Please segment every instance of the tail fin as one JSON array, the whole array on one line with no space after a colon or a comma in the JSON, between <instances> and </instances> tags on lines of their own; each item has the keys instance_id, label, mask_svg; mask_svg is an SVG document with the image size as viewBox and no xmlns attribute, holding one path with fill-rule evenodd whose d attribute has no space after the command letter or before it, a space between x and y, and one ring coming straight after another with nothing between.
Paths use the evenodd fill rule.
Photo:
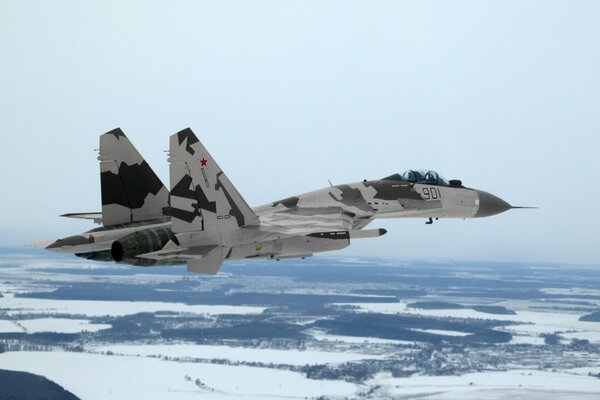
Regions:
<instances>
[{"instance_id":1,"label":"tail fin","mask_svg":"<svg viewBox=\"0 0 600 400\"><path fill-rule=\"evenodd\" d=\"M224 236L240 227L257 224L258 218L229 180L217 163L189 128L170 136L170 159L171 204L172 230L177 233L204 231L206 235L214 238L220 245Z\"/></svg>"},{"instance_id":2,"label":"tail fin","mask_svg":"<svg viewBox=\"0 0 600 400\"><path fill-rule=\"evenodd\" d=\"M130 222L164 218L163 209L168 208L169 194L167 189L147 163L127 138L119 127L111 131L100 136L100 148L99 152L101 183L102 207L102 221L104 225L111 225Z\"/></svg>"}]
</instances>

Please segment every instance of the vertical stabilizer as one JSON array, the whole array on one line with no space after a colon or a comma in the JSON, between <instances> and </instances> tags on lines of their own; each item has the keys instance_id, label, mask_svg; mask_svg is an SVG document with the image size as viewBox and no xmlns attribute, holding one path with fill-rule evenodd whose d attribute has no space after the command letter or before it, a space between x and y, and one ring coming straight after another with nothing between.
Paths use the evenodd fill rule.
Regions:
<instances>
[{"instance_id":1,"label":"vertical stabilizer","mask_svg":"<svg viewBox=\"0 0 600 400\"><path fill-rule=\"evenodd\" d=\"M168 207L169 195L168 190L140 154L131 143L119 127L100 136L100 145L99 152L101 183L102 207L102 221L104 225L110 225L164 218L163 211Z\"/></svg>"},{"instance_id":2,"label":"vertical stabilizer","mask_svg":"<svg viewBox=\"0 0 600 400\"><path fill-rule=\"evenodd\" d=\"M258 224L258 218L232 184L214 159L189 128L171 136L169 149L172 229L176 233L203 232L202 236L206 239L204 244L222 244L240 227Z\"/></svg>"}]
</instances>

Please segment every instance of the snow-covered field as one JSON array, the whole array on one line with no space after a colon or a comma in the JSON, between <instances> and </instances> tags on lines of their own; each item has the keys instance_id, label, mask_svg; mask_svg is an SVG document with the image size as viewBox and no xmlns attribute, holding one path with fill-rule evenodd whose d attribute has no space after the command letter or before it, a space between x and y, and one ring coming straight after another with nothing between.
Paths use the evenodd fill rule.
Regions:
<instances>
[{"instance_id":1,"label":"snow-covered field","mask_svg":"<svg viewBox=\"0 0 600 400\"><path fill-rule=\"evenodd\" d=\"M450 330L430 329L422 329L412 328L411 330L413 331L427 333L440 335L451 336L467 336L471 334L467 332L454 331Z\"/></svg>"},{"instance_id":2,"label":"snow-covered field","mask_svg":"<svg viewBox=\"0 0 600 400\"><path fill-rule=\"evenodd\" d=\"M0 364L3 368L42 375L64 387L82 399L88 400L121 399L170 400L195 399L200 397L204 399L289 399L335 395L353 397L357 389L356 385L342 381L306 379L301 373L263 368L197 363L174 362L157 359L126 356L108 356L80 353L54 352L9 352L0 354ZM206 386L205 390L195 384L197 378Z\"/></svg>"},{"instance_id":3,"label":"snow-covered field","mask_svg":"<svg viewBox=\"0 0 600 400\"><path fill-rule=\"evenodd\" d=\"M111 325L107 324L92 324L89 320L81 319L51 318L39 318L41 319L19 320L18 323L24 328L27 333L49 332L68 333L76 333L85 331L92 332L99 331L99 330L111 328Z\"/></svg>"},{"instance_id":4,"label":"snow-covered field","mask_svg":"<svg viewBox=\"0 0 600 400\"><path fill-rule=\"evenodd\" d=\"M104 324L91 324L89 320L81 319L53 318L39 318L41 319L19 320L0 320L0 333L30 333L28 334L43 332L76 333L86 331L93 332L104 329L108 329L112 325Z\"/></svg>"},{"instance_id":5,"label":"snow-covered field","mask_svg":"<svg viewBox=\"0 0 600 400\"><path fill-rule=\"evenodd\" d=\"M17 333L25 331L18 325L13 321L9 320L0 320L0 333Z\"/></svg>"},{"instance_id":6,"label":"snow-covered field","mask_svg":"<svg viewBox=\"0 0 600 400\"><path fill-rule=\"evenodd\" d=\"M354 336L338 335L329 334L321 330L313 329L314 330L305 331L305 333L310 334L314 338L321 341L342 342L346 343L361 344L381 344L404 345L414 345L415 342L398 340L369 337Z\"/></svg>"},{"instance_id":7,"label":"snow-covered field","mask_svg":"<svg viewBox=\"0 0 600 400\"><path fill-rule=\"evenodd\" d=\"M8 314L13 315L22 313L35 314L54 313L61 314L95 316L119 316L147 312L169 311L204 315L227 314L260 314L265 307L213 305L189 305L181 303L153 302L102 301L68 300L39 299L14 297L13 294L4 294L4 297L0 298L0 309L8 309Z\"/></svg>"},{"instance_id":8,"label":"snow-covered field","mask_svg":"<svg viewBox=\"0 0 600 400\"><path fill-rule=\"evenodd\" d=\"M254 362L297 365L332 363L339 363L367 359L381 359L383 356L357 353L316 351L312 350L285 350L235 347L216 345L170 344L164 345L114 345L97 347L90 350L97 353L111 351L115 354L124 355L184 357L207 359L227 359L231 361Z\"/></svg>"},{"instance_id":9,"label":"snow-covered field","mask_svg":"<svg viewBox=\"0 0 600 400\"><path fill-rule=\"evenodd\" d=\"M0 355L0 368L27 371L48 377L83 399L209 399L279 399L328 397L334 399L357 398L373 389L372 399L482 400L600 399L600 379L587 375L599 373L598 347L545 345L543 334L558 333L565 339L560 343L568 345L573 337L600 344L600 323L578 321L580 317L600 303L595 299L554 298L535 301L505 299L497 304L516 311L516 315L496 315L468 309L428 310L408 307L409 299L402 297L403 302L370 303L368 297L390 297L386 295L363 294L359 291L352 296L363 296L362 303L345 304L363 312L510 321L510 325L500 328L514 334L510 344L532 344L546 347L492 345L473 353L471 347L464 347L464 354L458 351L448 352L445 343L437 344L429 362L426 350L431 344L378 338L334 335L310 325L324 316L295 314L275 309L273 316L302 325L301 330L315 339L301 342L308 350L280 350L267 348L281 343L266 343L262 337L252 342L218 341L215 345L185 343L167 344L159 337L160 331L152 329L149 337L138 341L110 344L111 336L82 335L82 345L86 352L7 352ZM2 274L0 306L0 333L41 332L73 333L106 329L111 325L91 323L93 317L129 315L144 312L186 312L188 321L203 315L215 315L201 324L219 324L221 314L260 314L265 307L204 305L163 302L95 301L39 299L14 297L17 293L53 291L65 282L77 283L86 281L150 285L157 291L169 291L177 285L156 286L156 283L180 281L183 275L137 273L133 276L120 273L114 266L107 272L98 264L79 261L33 261L24 268L0 259ZM394 378L388 374L380 374L363 384L332 380L311 380L301 373L280 369L198 362L192 359L225 359L231 362L295 365L333 364L331 372L341 363L388 358L390 363L412 373L417 364L419 369L410 378ZM283 277L249 277L221 274L197 280L204 291L227 285L249 292L289 294L346 294L362 288L361 284L328 282L313 287L312 281L287 283ZM600 290L549 288L543 292L575 296L599 294ZM470 333L447 330L441 324L438 329L426 330L406 327L415 331L447 336L464 336ZM448 374L495 369L499 371L472 373L460 376L424 376L439 373L438 362ZM98 274L70 274L68 268L98 269ZM24 339L22 348L15 346L8 335L7 349L32 349ZM335 263L365 265L367 261L349 258ZM369 362L369 368L391 371L380 362ZM489 303L489 299L464 299L467 304ZM254 318L227 318L222 319L227 324ZM423 298L442 301L433 291ZM531 368L527 370L501 371L509 368ZM298 345L291 341L282 343L289 347ZM264 314L269 322L279 320ZM242 343L256 348L234 346ZM46 345L35 348L60 348ZM575 370L568 367L589 366ZM169 328L178 324L169 322Z\"/></svg>"},{"instance_id":10,"label":"snow-covered field","mask_svg":"<svg viewBox=\"0 0 600 400\"><path fill-rule=\"evenodd\" d=\"M512 344L516 344L539 345L543 345L545 344L545 340L543 337L539 336L521 335L517 335L513 333L513 337L509 343Z\"/></svg>"},{"instance_id":11,"label":"snow-covered field","mask_svg":"<svg viewBox=\"0 0 600 400\"><path fill-rule=\"evenodd\" d=\"M485 400L550 399L554 400L581 399L590 400L600 398L600 379L593 377L587 376L587 371L575 370L560 372L548 372L532 370L514 370L503 372L484 372L467 374L460 376L415 376L407 378L394 378L388 375L380 375L366 383L373 385L383 385L381 396L385 393L391 398L415 398L431 400L449 400L476 399Z\"/></svg>"}]
</instances>

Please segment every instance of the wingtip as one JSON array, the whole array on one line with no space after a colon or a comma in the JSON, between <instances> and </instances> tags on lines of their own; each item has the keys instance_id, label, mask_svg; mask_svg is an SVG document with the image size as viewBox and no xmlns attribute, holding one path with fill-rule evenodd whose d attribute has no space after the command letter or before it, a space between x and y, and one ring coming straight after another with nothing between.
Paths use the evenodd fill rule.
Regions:
<instances>
[{"instance_id":1,"label":"wingtip","mask_svg":"<svg viewBox=\"0 0 600 400\"><path fill-rule=\"evenodd\" d=\"M115 136L116 139L118 139L121 137L127 138L126 137L126 136L120 127L117 127L101 135L102 136L107 135L111 135Z\"/></svg>"},{"instance_id":2,"label":"wingtip","mask_svg":"<svg viewBox=\"0 0 600 400\"><path fill-rule=\"evenodd\" d=\"M178 144L181 145L187 138L187 146L191 146L190 145L199 141L197 137L194 133L191 128L188 127L172 135L172 137L177 138Z\"/></svg>"}]
</instances>

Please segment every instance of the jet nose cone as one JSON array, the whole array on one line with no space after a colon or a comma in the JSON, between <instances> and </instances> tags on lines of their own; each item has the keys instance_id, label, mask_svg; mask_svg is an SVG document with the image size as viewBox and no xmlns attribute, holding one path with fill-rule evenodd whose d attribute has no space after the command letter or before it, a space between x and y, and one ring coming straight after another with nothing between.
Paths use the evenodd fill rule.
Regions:
<instances>
[{"instance_id":1,"label":"jet nose cone","mask_svg":"<svg viewBox=\"0 0 600 400\"><path fill-rule=\"evenodd\" d=\"M44 247L46 250L55 251L59 251L59 250L62 246L62 240L60 239L52 242L51 242Z\"/></svg>"},{"instance_id":2,"label":"jet nose cone","mask_svg":"<svg viewBox=\"0 0 600 400\"><path fill-rule=\"evenodd\" d=\"M474 217L476 218L492 216L506 211L512 208L510 204L503 200L491 194L484 191L477 191L479 198L479 208L477 212Z\"/></svg>"}]
</instances>

